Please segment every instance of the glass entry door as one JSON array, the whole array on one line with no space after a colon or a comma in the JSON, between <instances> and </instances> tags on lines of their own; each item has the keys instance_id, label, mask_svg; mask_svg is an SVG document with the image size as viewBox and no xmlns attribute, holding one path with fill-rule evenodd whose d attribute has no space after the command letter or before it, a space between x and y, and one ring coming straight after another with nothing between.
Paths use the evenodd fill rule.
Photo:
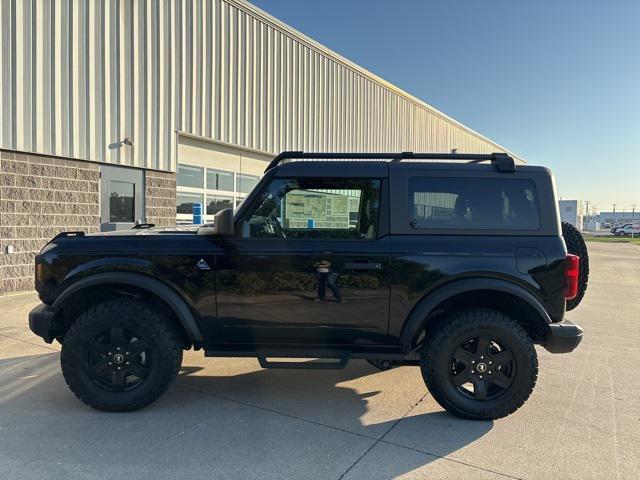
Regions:
<instances>
[{"instance_id":1,"label":"glass entry door","mask_svg":"<svg viewBox=\"0 0 640 480\"><path fill-rule=\"evenodd\" d=\"M143 204L144 194L143 171L134 169L111 166L101 166L101 207L101 231L112 231L132 228L136 221L144 222Z\"/></svg>"}]
</instances>

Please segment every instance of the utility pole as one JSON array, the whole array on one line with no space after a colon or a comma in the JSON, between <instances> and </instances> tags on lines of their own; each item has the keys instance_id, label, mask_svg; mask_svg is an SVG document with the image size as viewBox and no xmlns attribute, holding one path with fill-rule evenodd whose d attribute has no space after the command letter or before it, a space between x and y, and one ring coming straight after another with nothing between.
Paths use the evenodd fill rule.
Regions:
<instances>
[{"instance_id":1,"label":"utility pole","mask_svg":"<svg viewBox=\"0 0 640 480\"><path fill-rule=\"evenodd\" d=\"M631 222L632 226L631 228L632 233L631 235L633 240L634 236L635 217L635 209L637 205L636 204L632 204L632 220Z\"/></svg>"},{"instance_id":2,"label":"utility pole","mask_svg":"<svg viewBox=\"0 0 640 480\"><path fill-rule=\"evenodd\" d=\"M589 215L589 204L592 202L587 200L585 201L586 205L586 217L588 223L589 221L590 223L591 219Z\"/></svg>"},{"instance_id":3,"label":"utility pole","mask_svg":"<svg viewBox=\"0 0 640 480\"><path fill-rule=\"evenodd\" d=\"M616 205L618 205L614 203L613 206L613 225L611 226L615 227L616 221Z\"/></svg>"}]
</instances>

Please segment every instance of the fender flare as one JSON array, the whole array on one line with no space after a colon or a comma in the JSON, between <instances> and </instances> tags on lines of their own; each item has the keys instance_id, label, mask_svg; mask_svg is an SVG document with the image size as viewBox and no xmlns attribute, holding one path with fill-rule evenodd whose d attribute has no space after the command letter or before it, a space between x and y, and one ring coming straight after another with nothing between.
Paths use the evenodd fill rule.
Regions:
<instances>
[{"instance_id":1,"label":"fender flare","mask_svg":"<svg viewBox=\"0 0 640 480\"><path fill-rule=\"evenodd\" d=\"M146 290L162 299L169 307L180 321L190 339L196 342L203 342L203 336L192 313L184 299L173 289L160 281L142 274L127 272L109 272L94 274L77 281L69 286L57 297L52 306L54 310L60 309L64 302L74 294L86 288L98 285L109 284L121 284L133 286Z\"/></svg>"},{"instance_id":2,"label":"fender flare","mask_svg":"<svg viewBox=\"0 0 640 480\"><path fill-rule=\"evenodd\" d=\"M540 301L531 293L519 286L504 280L483 278L474 278L453 281L442 286L424 296L413 309L406 320L401 333L401 343L406 349L410 348L412 341L418 333L428 315L442 302L456 295L467 292L482 290L492 290L510 294L523 300L537 312L541 321L547 325L552 323L548 314Z\"/></svg>"}]
</instances>

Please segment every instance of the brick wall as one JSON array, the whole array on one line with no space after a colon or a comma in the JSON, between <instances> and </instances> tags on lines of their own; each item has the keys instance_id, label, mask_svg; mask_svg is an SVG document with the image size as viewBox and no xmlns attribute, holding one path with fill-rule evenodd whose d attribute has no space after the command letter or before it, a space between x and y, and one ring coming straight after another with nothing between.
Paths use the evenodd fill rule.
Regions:
<instances>
[{"instance_id":1,"label":"brick wall","mask_svg":"<svg viewBox=\"0 0 640 480\"><path fill-rule=\"evenodd\" d=\"M145 212L146 222L155 224L161 226L176 225L176 177L175 173L152 171L147 170L145 173Z\"/></svg>"},{"instance_id":2,"label":"brick wall","mask_svg":"<svg viewBox=\"0 0 640 480\"><path fill-rule=\"evenodd\" d=\"M7 292L33 289L33 257L54 235L65 230L82 230L88 233L99 232L99 165L93 163L12 152L0 151L0 295ZM174 201L173 208L175 213L175 184L174 180ZM10 246L14 249L12 254L7 253Z\"/></svg>"}]
</instances>

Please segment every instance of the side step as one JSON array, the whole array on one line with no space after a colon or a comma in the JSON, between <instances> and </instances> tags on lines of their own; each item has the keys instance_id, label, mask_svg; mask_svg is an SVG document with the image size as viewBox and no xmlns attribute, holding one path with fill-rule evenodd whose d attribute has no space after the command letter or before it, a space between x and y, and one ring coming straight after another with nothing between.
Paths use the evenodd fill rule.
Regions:
<instances>
[{"instance_id":1,"label":"side step","mask_svg":"<svg viewBox=\"0 0 640 480\"><path fill-rule=\"evenodd\" d=\"M220 345L212 345L204 351L206 357L252 357L257 358L262 368L281 369L344 369L351 359L365 359L388 360L403 363L409 358L399 351L363 351L335 348L297 348L278 345L258 347L253 345L242 349ZM290 361L281 359L323 359L326 361ZM268 360L275 357L276 361Z\"/></svg>"},{"instance_id":2,"label":"side step","mask_svg":"<svg viewBox=\"0 0 640 480\"><path fill-rule=\"evenodd\" d=\"M344 369L348 363L351 357L350 352L345 352L340 355L335 357L322 357L320 358L335 359L339 361L309 361L305 362L297 361L269 361L267 357L277 357L279 354L271 355L262 353L258 353L257 356L261 368L284 369ZM314 358L314 355L306 355L298 358Z\"/></svg>"}]
</instances>

